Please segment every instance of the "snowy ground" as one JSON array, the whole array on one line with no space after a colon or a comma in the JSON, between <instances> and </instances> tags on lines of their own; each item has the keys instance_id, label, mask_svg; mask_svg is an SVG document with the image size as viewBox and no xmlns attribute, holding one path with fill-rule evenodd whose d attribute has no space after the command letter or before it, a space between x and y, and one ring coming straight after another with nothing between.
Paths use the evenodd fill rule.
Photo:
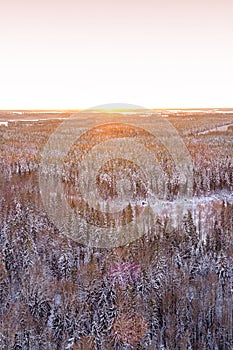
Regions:
<instances>
[{"instance_id":1,"label":"snowy ground","mask_svg":"<svg viewBox=\"0 0 233 350\"><path fill-rule=\"evenodd\" d=\"M233 126L233 124L229 123L231 124L227 124L213 128L209 129L206 130L198 133L198 135L204 134L208 134L209 132L222 131L227 131L228 129L228 127Z\"/></svg>"}]
</instances>

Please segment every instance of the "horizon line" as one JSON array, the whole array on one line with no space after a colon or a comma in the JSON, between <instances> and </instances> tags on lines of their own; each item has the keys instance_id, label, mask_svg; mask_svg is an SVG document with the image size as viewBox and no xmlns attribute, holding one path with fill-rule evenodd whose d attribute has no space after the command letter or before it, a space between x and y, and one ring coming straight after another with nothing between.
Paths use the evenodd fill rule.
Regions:
<instances>
[{"instance_id":1,"label":"horizon line","mask_svg":"<svg viewBox=\"0 0 233 350\"><path fill-rule=\"evenodd\" d=\"M99 108L95 107L87 108L57 108L59 109L54 108L50 108L46 109L42 108L41 109L37 108L14 109L1 109L0 107L0 112L28 112L32 111L39 112L75 112L92 111L90 110L97 111L104 111L106 110L111 111L115 111L142 110L194 110L209 110L213 109L218 110L233 110L233 106L231 107L161 107L145 108L147 107L137 108L115 108L111 109L107 108Z\"/></svg>"}]
</instances>

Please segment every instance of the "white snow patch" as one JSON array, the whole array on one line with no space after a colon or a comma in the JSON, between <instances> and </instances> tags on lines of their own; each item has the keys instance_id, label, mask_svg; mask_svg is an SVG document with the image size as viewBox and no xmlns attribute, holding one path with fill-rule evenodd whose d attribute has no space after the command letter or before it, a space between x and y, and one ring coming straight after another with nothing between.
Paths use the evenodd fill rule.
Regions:
<instances>
[{"instance_id":1,"label":"white snow patch","mask_svg":"<svg viewBox=\"0 0 233 350\"><path fill-rule=\"evenodd\" d=\"M0 121L0 127L2 125L7 127L8 126L8 122L6 121Z\"/></svg>"}]
</instances>

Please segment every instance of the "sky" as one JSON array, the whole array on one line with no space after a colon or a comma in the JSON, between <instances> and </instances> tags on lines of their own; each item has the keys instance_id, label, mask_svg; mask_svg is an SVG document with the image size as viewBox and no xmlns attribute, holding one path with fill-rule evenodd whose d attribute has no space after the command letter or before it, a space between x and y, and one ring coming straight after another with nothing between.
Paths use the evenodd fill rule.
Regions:
<instances>
[{"instance_id":1,"label":"sky","mask_svg":"<svg viewBox=\"0 0 233 350\"><path fill-rule=\"evenodd\" d=\"M233 0L227 0L108 0L39 0L0 0L0 109L70 109L89 108L107 103L130 103L149 108L190 108L213 107L233 107Z\"/></svg>"}]
</instances>

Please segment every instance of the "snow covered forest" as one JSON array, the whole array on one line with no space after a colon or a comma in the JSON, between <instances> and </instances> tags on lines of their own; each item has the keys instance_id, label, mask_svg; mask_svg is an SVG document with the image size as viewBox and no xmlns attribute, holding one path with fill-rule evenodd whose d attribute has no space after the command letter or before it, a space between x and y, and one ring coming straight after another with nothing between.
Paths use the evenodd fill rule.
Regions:
<instances>
[{"instance_id":1,"label":"snow covered forest","mask_svg":"<svg viewBox=\"0 0 233 350\"><path fill-rule=\"evenodd\" d=\"M87 350L91 349L102 350L231 350L233 346L233 148L233 113L164 112L163 116L177 129L189 151L193 162L193 189L194 207L186 211L175 227L169 225L171 213L167 210L159 216L151 216L150 223L142 237L126 245L114 248L98 248L88 247L65 236L48 216L41 199L38 175L41 153L46 142L62 120L45 116L45 120L40 120L41 115L33 121L30 113L24 115L24 120L8 121L13 117L1 114L0 135L0 295L0 350ZM169 193L168 200L172 201L178 189L171 180L167 185ZM59 113L58 118L67 118L69 113ZM108 189L101 187L106 193Z\"/></svg>"}]
</instances>

